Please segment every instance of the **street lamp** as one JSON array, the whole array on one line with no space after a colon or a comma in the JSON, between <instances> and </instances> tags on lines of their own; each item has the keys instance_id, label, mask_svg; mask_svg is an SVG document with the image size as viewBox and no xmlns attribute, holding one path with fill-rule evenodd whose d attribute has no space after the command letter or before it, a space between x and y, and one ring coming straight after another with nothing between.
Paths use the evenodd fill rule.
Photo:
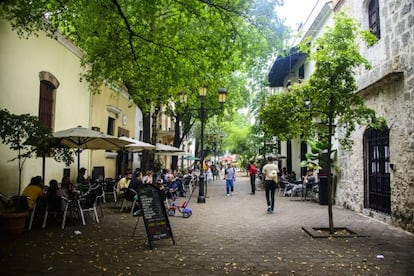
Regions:
<instances>
[{"instance_id":1,"label":"street lamp","mask_svg":"<svg viewBox=\"0 0 414 276\"><path fill-rule=\"evenodd\" d=\"M206 111L211 110L219 110L216 108L205 108L204 102L207 94L207 87L203 87L199 89L200 103L199 116L201 123L200 139L200 143L201 149L200 154L201 172L199 178L199 194L197 202L200 203L205 203L205 190L204 186L205 182L204 159L204 130L206 119ZM224 104L226 100L227 91L223 88L218 88L218 100L221 105L222 106L218 109L222 109Z\"/></svg>"}]
</instances>

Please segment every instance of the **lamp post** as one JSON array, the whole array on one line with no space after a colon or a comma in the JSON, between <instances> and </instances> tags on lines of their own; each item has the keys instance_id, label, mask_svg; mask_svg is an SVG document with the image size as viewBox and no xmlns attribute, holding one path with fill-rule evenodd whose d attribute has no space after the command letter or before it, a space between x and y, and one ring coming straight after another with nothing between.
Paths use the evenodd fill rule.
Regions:
<instances>
[{"instance_id":1,"label":"lamp post","mask_svg":"<svg viewBox=\"0 0 414 276\"><path fill-rule=\"evenodd\" d=\"M201 150L200 153L201 172L199 178L199 194L197 202L200 203L205 203L205 190L204 186L205 182L204 157L204 129L206 121L206 111L211 110L218 110L215 108L205 108L205 98L207 94L207 88L203 87L199 89L200 102L199 117L201 122L200 141ZM227 92L225 88L218 88L218 100L221 105L221 110L226 100L226 96Z\"/></svg>"}]
</instances>

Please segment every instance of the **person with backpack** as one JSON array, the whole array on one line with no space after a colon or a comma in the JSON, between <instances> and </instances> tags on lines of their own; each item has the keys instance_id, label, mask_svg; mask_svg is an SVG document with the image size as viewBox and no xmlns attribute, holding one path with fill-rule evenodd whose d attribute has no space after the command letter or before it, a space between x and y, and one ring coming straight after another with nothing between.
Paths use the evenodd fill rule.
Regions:
<instances>
[{"instance_id":1,"label":"person with backpack","mask_svg":"<svg viewBox=\"0 0 414 276\"><path fill-rule=\"evenodd\" d=\"M255 165L253 159L250 163L248 171L250 178L251 190L250 195L255 195L255 182L257 173L257 169Z\"/></svg>"},{"instance_id":2,"label":"person with backpack","mask_svg":"<svg viewBox=\"0 0 414 276\"><path fill-rule=\"evenodd\" d=\"M273 164L273 159L272 157L268 157L268 163L264 166L262 170L264 175L265 187L266 200L267 206L267 211L269 214L273 213L274 209L275 201L275 194L276 186L278 182L278 176L279 170L277 164Z\"/></svg>"}]
</instances>

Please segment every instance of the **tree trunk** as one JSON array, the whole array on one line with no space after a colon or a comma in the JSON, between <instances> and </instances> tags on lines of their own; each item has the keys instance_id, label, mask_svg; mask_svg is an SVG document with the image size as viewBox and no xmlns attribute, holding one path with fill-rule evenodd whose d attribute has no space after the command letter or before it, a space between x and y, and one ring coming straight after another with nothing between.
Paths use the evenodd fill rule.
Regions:
<instances>
[{"instance_id":1,"label":"tree trunk","mask_svg":"<svg viewBox=\"0 0 414 276\"><path fill-rule=\"evenodd\" d=\"M21 191L22 174L21 153L20 149L19 147L18 154L18 165L19 169L18 184L18 195L20 195Z\"/></svg>"},{"instance_id":2,"label":"tree trunk","mask_svg":"<svg viewBox=\"0 0 414 276\"><path fill-rule=\"evenodd\" d=\"M174 137L173 146L178 148L181 146L180 125L181 120L179 115L176 116L174 131L175 132ZM174 170L178 169L178 156L172 156L172 159L171 168Z\"/></svg>"},{"instance_id":3,"label":"tree trunk","mask_svg":"<svg viewBox=\"0 0 414 276\"><path fill-rule=\"evenodd\" d=\"M332 111L333 104L333 100L331 96L331 109L329 113L328 120L328 138L327 136L328 142L327 164L327 170L328 174L327 179L328 204L328 208L329 228L330 234L334 234L333 209L332 211L332 182L331 155L332 149L331 151L332 144L333 122L334 118L333 117L333 109Z\"/></svg>"},{"instance_id":4,"label":"tree trunk","mask_svg":"<svg viewBox=\"0 0 414 276\"><path fill-rule=\"evenodd\" d=\"M143 113L143 141L147 143L151 143L151 117L150 113ZM152 169L151 162L151 155L149 150L142 151L141 167L143 172Z\"/></svg>"},{"instance_id":5,"label":"tree trunk","mask_svg":"<svg viewBox=\"0 0 414 276\"><path fill-rule=\"evenodd\" d=\"M157 121L158 115L160 111L160 107L158 106L156 106L154 111L151 115L152 121L152 128L151 143L154 145L156 145L157 141L158 128L157 127ZM151 167L154 167L155 155L156 154L151 154L150 157L150 161ZM153 173L157 173L159 172L155 172Z\"/></svg>"}]
</instances>

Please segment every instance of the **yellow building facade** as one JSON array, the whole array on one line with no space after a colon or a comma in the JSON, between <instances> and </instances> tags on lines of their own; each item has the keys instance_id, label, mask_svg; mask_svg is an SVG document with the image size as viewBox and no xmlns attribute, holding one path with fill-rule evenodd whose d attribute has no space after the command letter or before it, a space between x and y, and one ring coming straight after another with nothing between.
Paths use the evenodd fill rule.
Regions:
<instances>
[{"instance_id":1,"label":"yellow building facade","mask_svg":"<svg viewBox=\"0 0 414 276\"><path fill-rule=\"evenodd\" d=\"M12 31L9 23L5 21L0 21L0 86L0 109L6 109L15 114L28 114L39 116L40 93L46 86L52 94L51 126L53 131L58 131L79 126L98 129L104 133L108 133L108 122L111 121L112 135L116 136L123 135L133 137L137 107L130 102L127 92L121 89L110 88L104 85L100 94L94 95L90 92L87 81L82 81L81 76L84 72L81 63L82 51L76 47L69 41L58 35L55 40L42 33L27 39L19 38L16 32ZM12 151L6 146L0 143L0 192L7 195L18 194L18 166L17 161L7 161L17 156L17 152ZM90 151L85 149L80 155L80 166L87 168L87 172L90 176L94 167L104 167L106 177L116 178L116 153L108 153L102 150ZM52 179L57 179L60 183L64 170L70 172L71 180L75 181L77 173L77 159L69 168L51 158L46 158L45 185ZM22 172L22 191L29 182L31 177L42 174L42 158L31 158L25 162Z\"/></svg>"},{"instance_id":2,"label":"yellow building facade","mask_svg":"<svg viewBox=\"0 0 414 276\"><path fill-rule=\"evenodd\" d=\"M130 100L129 95L123 87L117 87L108 85L101 87L101 93L92 96L91 114L92 128L101 132L118 137L123 136L132 138L136 138L135 131L136 113L137 109L135 104ZM132 169L131 160L130 161L131 156L125 153L110 151L95 151L91 153L93 162L90 167L92 172L94 168L104 168L105 176L116 179L125 169L126 167Z\"/></svg>"}]
</instances>

